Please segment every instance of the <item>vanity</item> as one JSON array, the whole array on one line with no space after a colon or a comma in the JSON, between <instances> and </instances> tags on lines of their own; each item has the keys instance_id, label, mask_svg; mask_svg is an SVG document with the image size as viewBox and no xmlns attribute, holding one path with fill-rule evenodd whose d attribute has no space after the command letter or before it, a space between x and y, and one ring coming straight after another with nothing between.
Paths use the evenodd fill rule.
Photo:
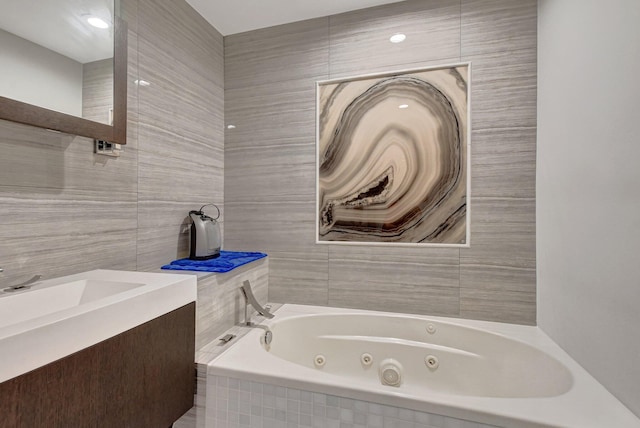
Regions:
<instances>
[{"instance_id":1,"label":"vanity","mask_svg":"<svg viewBox=\"0 0 640 428\"><path fill-rule=\"evenodd\" d=\"M0 424L4 427L124 427L147 428L169 427L193 406L194 388L195 312L197 283L195 275L98 270L35 283L26 290L0 292Z\"/></svg>"}]
</instances>

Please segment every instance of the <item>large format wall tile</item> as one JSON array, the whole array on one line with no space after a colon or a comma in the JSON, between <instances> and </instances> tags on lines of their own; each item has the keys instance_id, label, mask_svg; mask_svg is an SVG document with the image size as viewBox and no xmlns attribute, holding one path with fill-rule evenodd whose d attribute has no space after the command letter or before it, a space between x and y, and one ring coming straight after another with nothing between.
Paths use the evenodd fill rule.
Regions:
<instances>
[{"instance_id":1,"label":"large format wall tile","mask_svg":"<svg viewBox=\"0 0 640 428\"><path fill-rule=\"evenodd\" d=\"M136 270L155 270L164 264L188 252L188 241L185 220L189 210L208 202L217 202L223 209L224 143L224 88L223 37L184 1L152 0L122 0L121 11L128 24L128 98L127 143L119 159L94 155L90 139L65 135L27 126L0 121L0 210L3 220L0 226L0 264L5 270L3 281L19 281L30 275L41 273L47 277L64 275L97 268ZM149 81L151 86L139 87L134 82L140 78Z\"/></svg>"},{"instance_id":2,"label":"large format wall tile","mask_svg":"<svg viewBox=\"0 0 640 428\"><path fill-rule=\"evenodd\" d=\"M225 112L228 123L238 127L225 132L225 244L238 249L256 249L270 253L270 300L459 316L530 324L535 321L535 152L536 103L536 1L411 0L390 5L225 37ZM464 62L472 62L471 248L456 249L415 248L315 245L315 81L388 71ZM393 46L387 38L397 31L408 35L406 42Z\"/></svg>"},{"instance_id":3,"label":"large format wall tile","mask_svg":"<svg viewBox=\"0 0 640 428\"><path fill-rule=\"evenodd\" d=\"M315 145L310 141L301 141L296 143L292 142L283 144L276 142L270 145L264 144L251 148L229 149L225 151L225 161L232 165L239 164L243 167L231 171L227 171L225 175L230 181L225 190L227 193L239 189L238 196L231 200L248 201L243 196L243 190L251 189L249 200L266 202L274 199L281 200L297 200L314 201L315 158L314 153Z\"/></svg>"},{"instance_id":4,"label":"large format wall tile","mask_svg":"<svg viewBox=\"0 0 640 428\"><path fill-rule=\"evenodd\" d=\"M0 162L0 265L4 268L3 283L10 284L21 282L33 275L40 274L46 279L98 268L135 269L136 190L135 153L130 152L117 159L103 159L93 154L92 142L86 138L76 137L3 121L0 125L0 149L3 153Z\"/></svg>"},{"instance_id":5,"label":"large format wall tile","mask_svg":"<svg viewBox=\"0 0 640 428\"><path fill-rule=\"evenodd\" d=\"M123 9L129 23L129 143L119 160L95 157L89 141L13 124L0 123L0 184L0 198L13 200L12 192L20 192L39 201L17 200L6 206L19 214L34 205L41 214L53 209L52 219L81 231L73 242L51 233L53 222L30 226L29 232L10 222L2 230L4 267L18 276L34 273L31 266L61 274L96 267L109 267L153 269L185 252L184 210L199 200L223 198L224 149L229 154L227 196L222 212L226 219L225 243L236 249L263 249L274 254L275 296L345 306L363 295L373 308L379 296L391 299L393 310L449 313L455 310L455 289L459 290L460 315L531 323L535 312L535 266L532 168L531 130L535 128L536 55L535 2L481 1L413 1L226 37L224 67L222 37L184 2L140 0L125 0ZM386 284L351 281L341 285L330 274L329 248L315 248L314 188L315 80L453 62L472 60L473 147L477 172L472 203L472 247L460 251L461 262L445 269L452 277L459 271L460 286L430 284L425 289L406 279L410 268L398 270L401 280L390 278ZM394 29L403 22L409 37L402 52L374 34ZM350 263L334 260L342 270L359 270L369 249L357 249ZM228 144L223 148L224 93L230 118L239 124L235 134L227 130ZM85 216L74 217L87 203L105 207L90 220ZM69 211L47 207L48 201L59 197L69 203ZM410 255L427 257L425 265L433 264L431 252L415 248ZM416 294L413 302L406 303L402 291L406 285ZM139 77L152 82L152 87L139 88L131 83ZM242 215L248 211L259 213L262 207L272 218Z\"/></svg>"},{"instance_id":6,"label":"large format wall tile","mask_svg":"<svg viewBox=\"0 0 640 428\"><path fill-rule=\"evenodd\" d=\"M460 288L460 316L464 318L479 319L501 322L534 325L536 324L536 292L525 293L506 291L498 285L492 289ZM535 270L532 275L535 277Z\"/></svg>"},{"instance_id":7,"label":"large format wall tile","mask_svg":"<svg viewBox=\"0 0 640 428\"><path fill-rule=\"evenodd\" d=\"M0 120L0 148L2 152L0 159L0 183L4 186L15 186L39 189L60 189L64 187L65 174L64 167L65 150L71 145L75 138L71 136L25 125ZM88 140L82 139L82 143L89 144Z\"/></svg>"},{"instance_id":8,"label":"large format wall tile","mask_svg":"<svg viewBox=\"0 0 640 428\"><path fill-rule=\"evenodd\" d=\"M137 228L137 258L138 270L143 271L154 271L176 259L187 257L189 254L189 231L185 224L179 224L177 225L166 225L160 228Z\"/></svg>"},{"instance_id":9,"label":"large format wall tile","mask_svg":"<svg viewBox=\"0 0 640 428\"><path fill-rule=\"evenodd\" d=\"M461 0L461 40L462 44L461 55L465 56L501 52L506 52L520 49L537 48L537 0L521 0L517 1L505 0Z\"/></svg>"},{"instance_id":10,"label":"large format wall tile","mask_svg":"<svg viewBox=\"0 0 640 428\"><path fill-rule=\"evenodd\" d=\"M109 58L89 63L83 65L82 113L82 117L104 123L109 123L109 111L113 104L113 60Z\"/></svg>"},{"instance_id":11,"label":"large format wall tile","mask_svg":"<svg viewBox=\"0 0 640 428\"><path fill-rule=\"evenodd\" d=\"M6 271L3 275L3 280L6 284L17 283L34 274L40 274L47 278L75 273L79 271L100 268L135 269L135 240L128 238L136 233L136 193L120 193L115 190L102 192L62 189L58 190L26 188L18 186L0 186L0 216L3 220L0 226L0 259Z\"/></svg>"},{"instance_id":12,"label":"large format wall tile","mask_svg":"<svg viewBox=\"0 0 640 428\"><path fill-rule=\"evenodd\" d=\"M458 269L459 249L428 249L371 247L331 245L329 255L329 302L331 306L351 307L386 311L457 316L459 311L458 298L459 274Z\"/></svg>"},{"instance_id":13,"label":"large format wall tile","mask_svg":"<svg viewBox=\"0 0 640 428\"><path fill-rule=\"evenodd\" d=\"M303 201L274 201L272 202L242 202L236 203L228 202L225 206L226 218L224 234L223 249L234 251L258 251L265 252L271 256L278 251L296 251L304 254L312 248L309 244L309 229L315 223L313 219L314 213L307 209L304 210L300 207L308 207L312 203Z\"/></svg>"},{"instance_id":14,"label":"large format wall tile","mask_svg":"<svg viewBox=\"0 0 640 428\"><path fill-rule=\"evenodd\" d=\"M225 89L238 89L263 84L303 79L315 79L324 73L327 67L328 57L328 17L310 20L264 29L229 36L225 38Z\"/></svg>"},{"instance_id":15,"label":"large format wall tile","mask_svg":"<svg viewBox=\"0 0 640 428\"><path fill-rule=\"evenodd\" d=\"M110 188L117 188L124 192L136 192L135 170L136 158L134 153L127 153L118 159L102 157L94 154L92 141L87 138L77 137L0 120L0 143L3 154L0 158L0 181L2 185L26 187L40 189L63 189L68 188L99 191L105 190L105 183L109 182Z\"/></svg>"},{"instance_id":16,"label":"large format wall tile","mask_svg":"<svg viewBox=\"0 0 640 428\"><path fill-rule=\"evenodd\" d=\"M460 250L460 315L464 317L486 319L494 321L535 324L536 315L535 216L535 200L522 198L472 198L472 223L471 248Z\"/></svg>"},{"instance_id":17,"label":"large format wall tile","mask_svg":"<svg viewBox=\"0 0 640 428\"><path fill-rule=\"evenodd\" d=\"M520 198L480 198L472 197L471 223L472 223L470 248L460 248L460 265L471 264L480 264L497 265L526 268L535 268L535 200Z\"/></svg>"},{"instance_id":18,"label":"large format wall tile","mask_svg":"<svg viewBox=\"0 0 640 428\"><path fill-rule=\"evenodd\" d=\"M410 0L403 2L336 15L330 17L330 79L407 68L424 67L434 61L448 62L456 60L460 54L460 0ZM404 43L394 44L389 42L390 36L396 33L404 33L407 37Z\"/></svg>"},{"instance_id":19,"label":"large format wall tile","mask_svg":"<svg viewBox=\"0 0 640 428\"><path fill-rule=\"evenodd\" d=\"M18 124L0 121L0 151L4 152L0 159L0 219L0 264L5 270L2 282L15 283L35 274L42 274L46 279L98 268L136 270L137 191L136 106L135 90L128 94L128 144L119 159L94 155L92 142L89 138L76 137ZM124 10L128 21L129 35L128 70L131 83L137 74L137 57L136 20L137 0L126 0Z\"/></svg>"},{"instance_id":20,"label":"large format wall tile","mask_svg":"<svg viewBox=\"0 0 640 428\"><path fill-rule=\"evenodd\" d=\"M175 259L189 256L189 225L188 212L207 203L216 203L224 214L223 192L224 188L224 160L223 43L221 35L211 27L186 2L140 0L140 6L146 13L140 15L138 60L140 77L152 84L138 89L139 120L138 125L138 270L154 270ZM214 209L208 213L215 215Z\"/></svg>"},{"instance_id":21,"label":"large format wall tile","mask_svg":"<svg viewBox=\"0 0 640 428\"><path fill-rule=\"evenodd\" d=\"M140 127L140 142L141 146L157 144L157 148L153 151L141 149L139 153L139 192L142 199L189 200L200 199L204 202L215 202L219 204L222 200L223 181L222 165L217 162L214 156L222 158L223 154L222 150L211 148L207 150L202 148L201 144L183 139L174 139L164 131L151 128L141 122ZM193 158L189 157L197 155L199 150L207 151L209 155Z\"/></svg>"},{"instance_id":22,"label":"large format wall tile","mask_svg":"<svg viewBox=\"0 0 640 428\"><path fill-rule=\"evenodd\" d=\"M130 237L135 236L135 228L116 230L100 233L81 233L61 235L47 235L45 230L39 231L36 237L16 236L17 227L11 237L3 238L0 250L5 270L3 277L3 282L8 285L19 283L37 274L42 275L44 279L63 276L96 269L136 270L136 241Z\"/></svg>"},{"instance_id":23,"label":"large format wall tile","mask_svg":"<svg viewBox=\"0 0 640 428\"><path fill-rule=\"evenodd\" d=\"M365 251L358 247L331 245L329 253L329 306L337 306L386 311L457 316L459 311L458 300L458 249L416 251L411 248L395 248L373 247Z\"/></svg>"},{"instance_id":24,"label":"large format wall tile","mask_svg":"<svg viewBox=\"0 0 640 428\"><path fill-rule=\"evenodd\" d=\"M314 147L315 141L315 78L307 78L281 82L265 84L260 83L250 86L237 89L225 89L225 119L227 123L237 127L226 131L225 139L225 150L243 148L249 148L264 145L273 146L274 144L283 145L297 142L302 139L312 145L311 150L315 153ZM326 77L326 71L318 77Z\"/></svg>"},{"instance_id":25,"label":"large format wall tile","mask_svg":"<svg viewBox=\"0 0 640 428\"><path fill-rule=\"evenodd\" d=\"M328 77L328 18L314 20L225 37L225 116L227 124L233 124L237 128L225 131L225 196L226 220L224 248L232 250L261 251L269 253L269 300L321 305L327 305L328 249L314 246L312 231L315 221L315 82Z\"/></svg>"},{"instance_id":26,"label":"large format wall tile","mask_svg":"<svg viewBox=\"0 0 640 428\"><path fill-rule=\"evenodd\" d=\"M173 59L164 64L163 69L197 64L202 66L194 68L181 77L185 80L195 81L202 78L207 82L212 80L219 86L223 85L223 71L224 65L221 59L223 52L223 40L219 32L209 25L205 19L196 12L185 1L163 0L139 0L140 11L138 17L139 32L141 36L158 47Z\"/></svg>"},{"instance_id":27,"label":"large format wall tile","mask_svg":"<svg viewBox=\"0 0 640 428\"><path fill-rule=\"evenodd\" d=\"M463 57L464 61L472 61L471 110L472 129L476 131L482 129L508 128L519 127L535 127L537 116L537 64L536 49L521 50Z\"/></svg>"},{"instance_id":28,"label":"large format wall tile","mask_svg":"<svg viewBox=\"0 0 640 428\"><path fill-rule=\"evenodd\" d=\"M127 76L128 80L127 85L127 142L125 150L134 152L133 156L137 159L139 107L138 104L138 92L139 86L135 83L139 79L138 66L138 46L137 23L137 1L120 2L130 7L123 9L124 16L128 16L128 65Z\"/></svg>"},{"instance_id":29,"label":"large format wall tile","mask_svg":"<svg viewBox=\"0 0 640 428\"><path fill-rule=\"evenodd\" d=\"M139 43L140 76L152 85L139 88L139 101L141 111L149 121L169 129L174 129L186 138L213 140L212 129L219 135L222 131L222 122L223 90L217 79L191 75L192 70L201 70L209 66L207 62L195 61L184 63L177 62L175 58L154 40L149 40L141 36ZM222 141L217 141L222 147Z\"/></svg>"},{"instance_id":30,"label":"large format wall tile","mask_svg":"<svg viewBox=\"0 0 640 428\"><path fill-rule=\"evenodd\" d=\"M292 303L328 306L328 292L327 283L329 274L328 263L328 247L308 245L297 251L270 251L269 300L276 302L284 301Z\"/></svg>"},{"instance_id":31,"label":"large format wall tile","mask_svg":"<svg viewBox=\"0 0 640 428\"><path fill-rule=\"evenodd\" d=\"M364 282L399 283L420 286L437 286L457 288L459 284L459 274L458 270L459 248L427 248L417 251L412 247L395 247L347 245L330 244L329 256L331 267L330 280L357 282Z\"/></svg>"},{"instance_id":32,"label":"large format wall tile","mask_svg":"<svg viewBox=\"0 0 640 428\"><path fill-rule=\"evenodd\" d=\"M535 198L536 128L498 128L496 129L485 129L472 132L471 139L471 195L478 197L488 196L499 197L512 197Z\"/></svg>"},{"instance_id":33,"label":"large format wall tile","mask_svg":"<svg viewBox=\"0 0 640 428\"><path fill-rule=\"evenodd\" d=\"M330 281L329 296L329 306L374 310L392 312L422 314L457 317L459 313L459 289L455 288L435 286L421 286L398 283L389 283L342 281Z\"/></svg>"}]
</instances>

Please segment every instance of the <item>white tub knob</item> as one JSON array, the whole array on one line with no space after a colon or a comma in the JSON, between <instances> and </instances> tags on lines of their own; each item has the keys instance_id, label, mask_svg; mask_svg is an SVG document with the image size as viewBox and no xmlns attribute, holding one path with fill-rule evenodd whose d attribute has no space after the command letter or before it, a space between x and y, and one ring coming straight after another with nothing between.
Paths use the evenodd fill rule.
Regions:
<instances>
[{"instance_id":1,"label":"white tub knob","mask_svg":"<svg viewBox=\"0 0 640 428\"><path fill-rule=\"evenodd\" d=\"M439 360L436 356L432 355L428 355L425 359L425 363L426 365L429 369L434 370L438 368L439 366Z\"/></svg>"},{"instance_id":2,"label":"white tub knob","mask_svg":"<svg viewBox=\"0 0 640 428\"><path fill-rule=\"evenodd\" d=\"M434 324L430 323L428 323L426 327L427 332L430 334L434 334L436 332L436 328Z\"/></svg>"},{"instance_id":3,"label":"white tub knob","mask_svg":"<svg viewBox=\"0 0 640 428\"><path fill-rule=\"evenodd\" d=\"M402 371L403 373L402 365L397 361L393 359L389 358L381 362L379 370L380 381L384 385L399 387L402 382Z\"/></svg>"},{"instance_id":4,"label":"white tub knob","mask_svg":"<svg viewBox=\"0 0 640 428\"><path fill-rule=\"evenodd\" d=\"M361 363L365 366L371 366L373 362L373 357L371 354L367 353L363 353L361 356Z\"/></svg>"},{"instance_id":5,"label":"white tub knob","mask_svg":"<svg viewBox=\"0 0 640 428\"><path fill-rule=\"evenodd\" d=\"M325 355L319 354L314 357L314 363L316 367L322 367L325 365L326 361Z\"/></svg>"}]
</instances>

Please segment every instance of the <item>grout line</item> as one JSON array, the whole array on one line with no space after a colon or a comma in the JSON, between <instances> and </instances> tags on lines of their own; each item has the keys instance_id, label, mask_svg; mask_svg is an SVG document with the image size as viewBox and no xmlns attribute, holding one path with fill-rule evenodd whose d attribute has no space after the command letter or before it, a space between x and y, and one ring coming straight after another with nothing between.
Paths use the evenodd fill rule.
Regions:
<instances>
[{"instance_id":1,"label":"grout line","mask_svg":"<svg viewBox=\"0 0 640 428\"><path fill-rule=\"evenodd\" d=\"M327 50L328 56L327 71L328 77L327 75L328 80L331 80L331 74L332 76L331 69L331 20L332 16L328 16L327 23L328 27L327 30L328 39Z\"/></svg>"},{"instance_id":2,"label":"grout line","mask_svg":"<svg viewBox=\"0 0 640 428\"><path fill-rule=\"evenodd\" d=\"M139 251L140 229L139 221L140 211L140 141L139 137L140 123L140 93L138 85L136 85L135 111L136 121L135 133L136 147L136 217L135 258L136 271L139 269ZM139 13L139 5L136 5L136 26L135 30L136 34L135 45L135 50L136 54L135 61L135 70L136 78L140 79L140 49L139 42L140 38Z\"/></svg>"},{"instance_id":3,"label":"grout line","mask_svg":"<svg viewBox=\"0 0 640 428\"><path fill-rule=\"evenodd\" d=\"M460 0L459 20L459 47L459 60L462 61L462 1L464 0Z\"/></svg>"}]
</instances>

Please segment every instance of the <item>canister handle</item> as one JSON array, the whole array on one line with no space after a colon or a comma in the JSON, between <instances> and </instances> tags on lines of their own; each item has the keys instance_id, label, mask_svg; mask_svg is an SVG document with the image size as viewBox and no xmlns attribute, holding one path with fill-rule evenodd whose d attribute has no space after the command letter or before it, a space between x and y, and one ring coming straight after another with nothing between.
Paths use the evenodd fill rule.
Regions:
<instances>
[{"instance_id":1,"label":"canister handle","mask_svg":"<svg viewBox=\"0 0 640 428\"><path fill-rule=\"evenodd\" d=\"M221 214L220 209L217 207L218 206L212 203L210 203L202 206L199 210L201 212L203 212L203 208L207 206L213 206L215 207L217 211L217 216L212 220L217 220L220 216Z\"/></svg>"}]
</instances>

